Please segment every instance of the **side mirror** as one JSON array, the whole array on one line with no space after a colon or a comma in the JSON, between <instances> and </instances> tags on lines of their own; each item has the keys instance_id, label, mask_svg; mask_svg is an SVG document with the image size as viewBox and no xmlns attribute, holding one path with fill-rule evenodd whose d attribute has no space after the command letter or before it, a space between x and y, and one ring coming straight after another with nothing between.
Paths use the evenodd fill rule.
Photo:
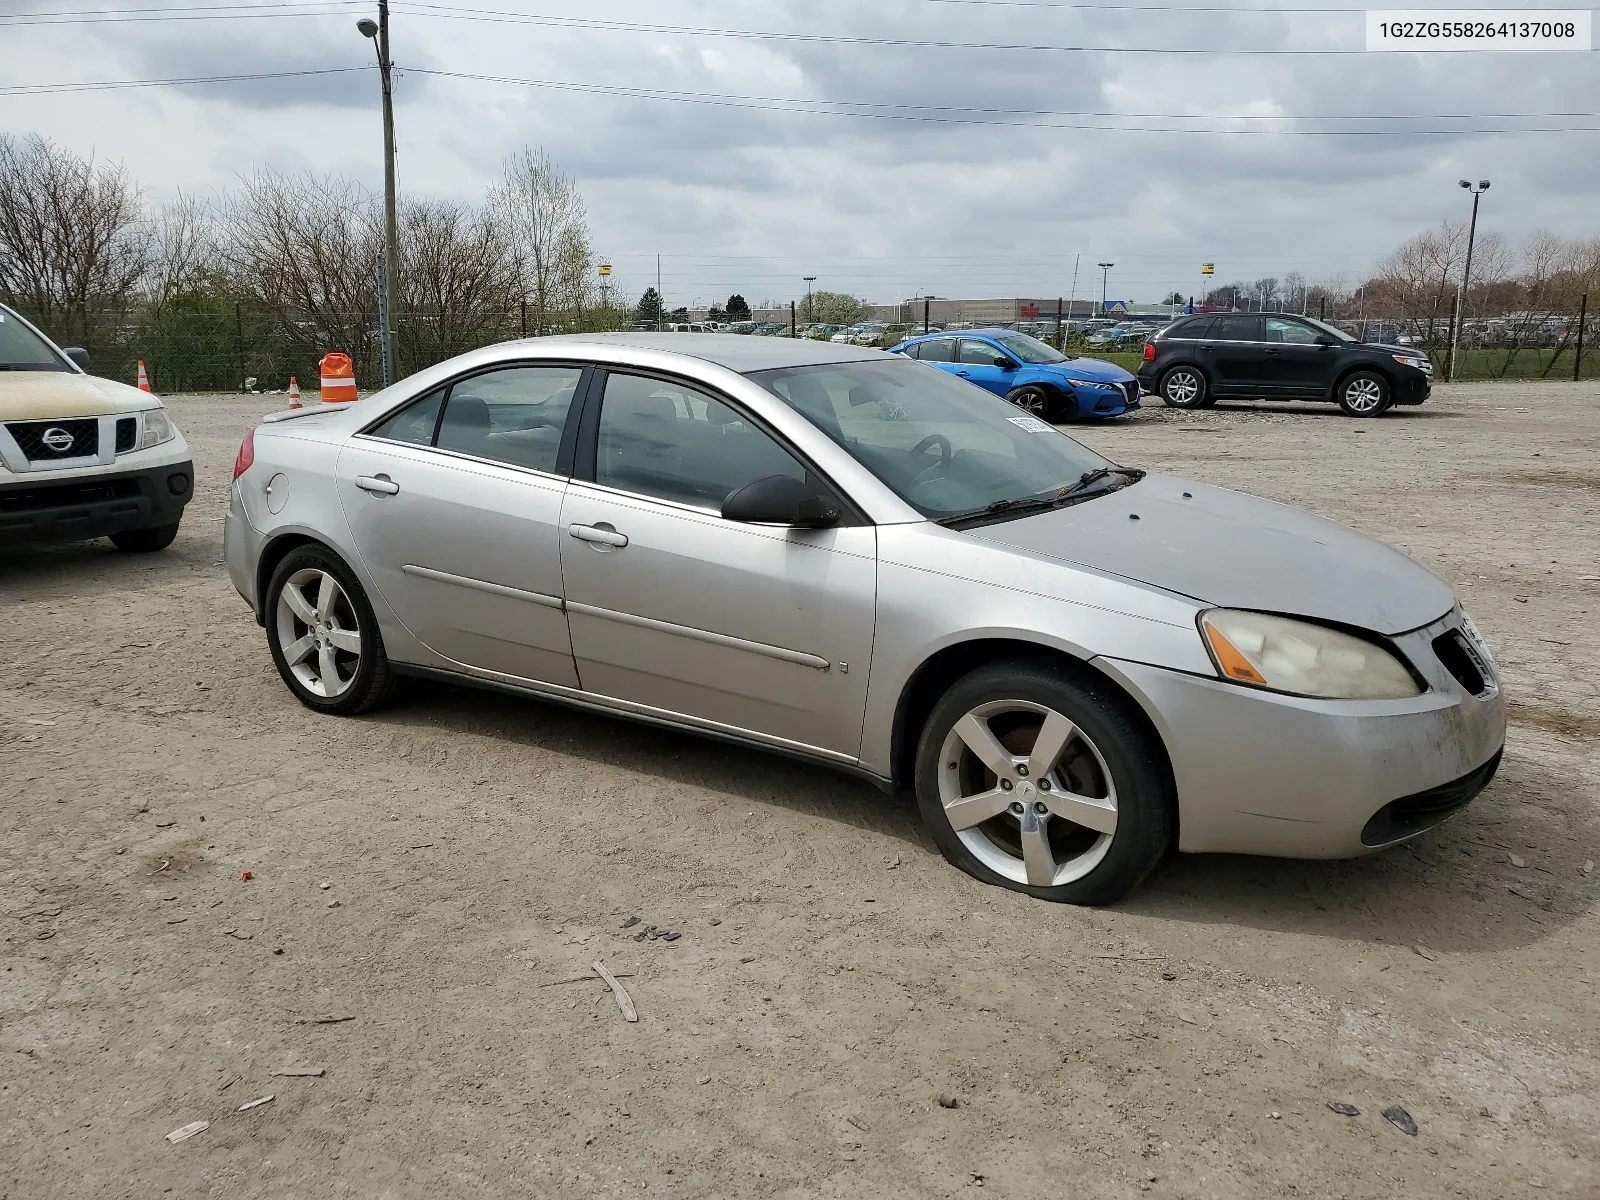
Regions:
<instances>
[{"instance_id":1,"label":"side mirror","mask_svg":"<svg viewBox=\"0 0 1600 1200\"><path fill-rule=\"evenodd\" d=\"M1330 347L1336 344L1336 340L1326 334L1318 334L1314 339L1314 344L1320 347Z\"/></svg>"},{"instance_id":2,"label":"side mirror","mask_svg":"<svg viewBox=\"0 0 1600 1200\"><path fill-rule=\"evenodd\" d=\"M1018 364L1013 360L1005 356L997 356L994 361L994 365L1001 370L1008 371L1017 369Z\"/></svg>"},{"instance_id":3,"label":"side mirror","mask_svg":"<svg viewBox=\"0 0 1600 1200\"><path fill-rule=\"evenodd\" d=\"M89 369L90 358L87 350L81 347L63 347L62 352L68 359L85 372Z\"/></svg>"},{"instance_id":4,"label":"side mirror","mask_svg":"<svg viewBox=\"0 0 1600 1200\"><path fill-rule=\"evenodd\" d=\"M724 519L753 523L820 528L832 526L838 522L840 514L809 484L792 476L774 475L757 479L732 492L723 502L720 513Z\"/></svg>"}]
</instances>

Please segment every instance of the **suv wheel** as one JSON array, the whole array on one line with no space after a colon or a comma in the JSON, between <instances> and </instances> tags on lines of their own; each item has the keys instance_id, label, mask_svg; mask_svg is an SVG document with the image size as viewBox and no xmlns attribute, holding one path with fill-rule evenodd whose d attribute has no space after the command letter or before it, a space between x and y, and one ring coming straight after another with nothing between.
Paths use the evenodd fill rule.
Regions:
<instances>
[{"instance_id":1,"label":"suv wheel","mask_svg":"<svg viewBox=\"0 0 1600 1200\"><path fill-rule=\"evenodd\" d=\"M957 682L935 706L919 740L915 789L920 812L939 848L949 861L979 880L1046 900L1083 904L1114 903L1141 882L1164 854L1175 828L1172 789L1159 749L1113 693L1054 667L1024 662L1001 662L978 669Z\"/></svg>"},{"instance_id":2,"label":"suv wheel","mask_svg":"<svg viewBox=\"0 0 1600 1200\"><path fill-rule=\"evenodd\" d=\"M109 535L110 540L118 550L129 553L148 553L162 550L169 546L175 539L180 527L179 521L167 525L116 532Z\"/></svg>"},{"instance_id":3,"label":"suv wheel","mask_svg":"<svg viewBox=\"0 0 1600 1200\"><path fill-rule=\"evenodd\" d=\"M388 700L398 682L387 659L373 611L361 587L348 567L332 551L311 545L288 554L274 572L266 593L268 643L278 673L297 699L315 711L332 715L353 715L376 707Z\"/></svg>"},{"instance_id":4,"label":"suv wheel","mask_svg":"<svg viewBox=\"0 0 1600 1200\"><path fill-rule=\"evenodd\" d=\"M1358 371L1347 378L1339 385L1338 404L1346 415L1354 417L1378 417L1391 406L1389 383L1380 375L1371 371Z\"/></svg>"},{"instance_id":5,"label":"suv wheel","mask_svg":"<svg viewBox=\"0 0 1600 1200\"><path fill-rule=\"evenodd\" d=\"M1198 368L1186 365L1180 365L1169 370L1162 378L1159 389L1162 400L1169 408L1192 409L1204 406L1207 399L1208 387L1204 376Z\"/></svg>"},{"instance_id":6,"label":"suv wheel","mask_svg":"<svg viewBox=\"0 0 1600 1200\"><path fill-rule=\"evenodd\" d=\"M1050 396L1040 387L1030 385L1014 389L1007 394L1006 399L1021 410L1041 420L1050 421L1052 405Z\"/></svg>"}]
</instances>

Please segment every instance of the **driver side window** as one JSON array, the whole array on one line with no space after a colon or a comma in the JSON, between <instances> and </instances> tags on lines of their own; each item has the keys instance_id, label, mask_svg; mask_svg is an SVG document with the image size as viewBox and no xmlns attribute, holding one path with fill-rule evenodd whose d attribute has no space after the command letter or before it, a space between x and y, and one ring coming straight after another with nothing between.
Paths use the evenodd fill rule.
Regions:
<instances>
[{"instance_id":1,"label":"driver side window","mask_svg":"<svg viewBox=\"0 0 1600 1200\"><path fill-rule=\"evenodd\" d=\"M989 343L971 339L962 339L960 343L959 362L963 365L994 367L1005 365L1011 361L1008 357Z\"/></svg>"},{"instance_id":2,"label":"driver side window","mask_svg":"<svg viewBox=\"0 0 1600 1200\"><path fill-rule=\"evenodd\" d=\"M1280 317L1267 317L1266 322L1266 338L1267 342L1300 345L1311 345L1315 343L1317 333L1312 328L1300 322Z\"/></svg>"}]
</instances>

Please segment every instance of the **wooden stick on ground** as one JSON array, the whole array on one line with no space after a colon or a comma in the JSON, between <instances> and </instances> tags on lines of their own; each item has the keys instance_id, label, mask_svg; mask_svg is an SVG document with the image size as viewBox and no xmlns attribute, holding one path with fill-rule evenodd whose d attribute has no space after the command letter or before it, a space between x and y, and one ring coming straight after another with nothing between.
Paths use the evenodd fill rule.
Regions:
<instances>
[{"instance_id":1,"label":"wooden stick on ground","mask_svg":"<svg viewBox=\"0 0 1600 1200\"><path fill-rule=\"evenodd\" d=\"M593 961L592 968L611 988L619 1008L625 1020L629 1022L638 1022L638 1014L632 1001L622 984L600 961Z\"/></svg>"}]
</instances>

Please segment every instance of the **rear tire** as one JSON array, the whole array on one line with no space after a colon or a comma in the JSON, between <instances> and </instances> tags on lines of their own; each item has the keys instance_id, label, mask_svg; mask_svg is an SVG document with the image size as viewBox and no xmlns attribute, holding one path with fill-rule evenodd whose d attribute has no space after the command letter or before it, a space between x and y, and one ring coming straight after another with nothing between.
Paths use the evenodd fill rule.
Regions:
<instances>
[{"instance_id":1,"label":"rear tire","mask_svg":"<svg viewBox=\"0 0 1600 1200\"><path fill-rule=\"evenodd\" d=\"M1009 660L979 668L955 683L933 708L919 740L914 784L919 810L940 851L954 865L981 881L1053 902L1099 905L1117 902L1144 879L1162 857L1176 832L1176 807L1168 768L1158 743L1113 689L1056 666Z\"/></svg>"},{"instance_id":2,"label":"rear tire","mask_svg":"<svg viewBox=\"0 0 1600 1200\"><path fill-rule=\"evenodd\" d=\"M109 538L116 548L127 553L148 553L163 550L173 542L179 530L180 522L174 522L167 525L122 531L110 534Z\"/></svg>"},{"instance_id":3,"label":"rear tire","mask_svg":"<svg viewBox=\"0 0 1600 1200\"><path fill-rule=\"evenodd\" d=\"M1393 404L1389 383L1383 376L1371 371L1357 371L1339 383L1338 402L1341 409L1346 415L1359 418L1372 418L1380 416Z\"/></svg>"},{"instance_id":4,"label":"rear tire","mask_svg":"<svg viewBox=\"0 0 1600 1200\"><path fill-rule=\"evenodd\" d=\"M1209 388L1204 375L1198 368L1186 364L1173 367L1164 374L1159 385L1159 393L1165 406L1181 409L1193 409L1205 406L1208 398Z\"/></svg>"},{"instance_id":5,"label":"rear tire","mask_svg":"<svg viewBox=\"0 0 1600 1200\"><path fill-rule=\"evenodd\" d=\"M266 591L265 620L270 652L281 678L300 702L316 712L332 715L352 715L373 709L390 700L398 681L388 661L373 610L354 574L338 556L322 546L310 545L289 553L276 568Z\"/></svg>"}]
</instances>

